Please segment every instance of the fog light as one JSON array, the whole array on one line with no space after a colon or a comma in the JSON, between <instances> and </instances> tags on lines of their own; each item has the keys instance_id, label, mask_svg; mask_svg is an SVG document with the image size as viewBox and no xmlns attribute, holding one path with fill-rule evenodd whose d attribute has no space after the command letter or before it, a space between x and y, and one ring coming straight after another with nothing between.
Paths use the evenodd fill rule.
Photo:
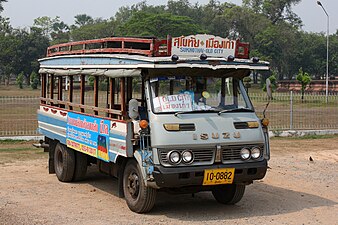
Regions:
<instances>
[{"instance_id":1,"label":"fog light","mask_svg":"<svg viewBox=\"0 0 338 225\"><path fill-rule=\"evenodd\" d=\"M186 163L191 163L193 160L193 155L191 151L184 151L182 154L182 160Z\"/></svg>"},{"instance_id":2,"label":"fog light","mask_svg":"<svg viewBox=\"0 0 338 225\"><path fill-rule=\"evenodd\" d=\"M168 156L169 161L174 164L178 164L181 160L181 156L179 152L175 151L171 151L170 153L169 151L167 158Z\"/></svg>"},{"instance_id":3,"label":"fog light","mask_svg":"<svg viewBox=\"0 0 338 225\"><path fill-rule=\"evenodd\" d=\"M250 150L246 148L242 148L240 152L241 158L244 160L246 160L250 158Z\"/></svg>"},{"instance_id":4,"label":"fog light","mask_svg":"<svg viewBox=\"0 0 338 225\"><path fill-rule=\"evenodd\" d=\"M251 149L251 156L253 159L257 159L261 156L261 152L259 148L255 147Z\"/></svg>"}]
</instances>

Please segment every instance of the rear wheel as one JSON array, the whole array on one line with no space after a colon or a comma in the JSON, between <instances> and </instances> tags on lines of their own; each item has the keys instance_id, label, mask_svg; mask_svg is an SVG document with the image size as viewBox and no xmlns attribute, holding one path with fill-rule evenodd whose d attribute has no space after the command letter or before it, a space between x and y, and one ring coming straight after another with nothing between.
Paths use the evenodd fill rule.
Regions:
<instances>
[{"instance_id":1,"label":"rear wheel","mask_svg":"<svg viewBox=\"0 0 338 225\"><path fill-rule=\"evenodd\" d=\"M157 190L149 187L146 187L144 182L140 168L135 160L130 160L126 165L123 176L123 188L124 194L128 207L133 211L138 213L142 213L149 212L153 207L155 203L156 198Z\"/></svg>"},{"instance_id":2,"label":"rear wheel","mask_svg":"<svg viewBox=\"0 0 338 225\"><path fill-rule=\"evenodd\" d=\"M230 204L228 205L234 204L238 202L242 199L243 196L245 191L245 185L239 184L232 184L230 185L219 185L214 187L212 191L212 193L215 199L220 203L225 204Z\"/></svg>"},{"instance_id":3,"label":"rear wheel","mask_svg":"<svg viewBox=\"0 0 338 225\"><path fill-rule=\"evenodd\" d=\"M65 145L58 143L55 148L54 157L54 162L55 172L58 179L63 182L68 182L72 181L74 175L75 163L75 156L74 151L66 147Z\"/></svg>"}]
</instances>

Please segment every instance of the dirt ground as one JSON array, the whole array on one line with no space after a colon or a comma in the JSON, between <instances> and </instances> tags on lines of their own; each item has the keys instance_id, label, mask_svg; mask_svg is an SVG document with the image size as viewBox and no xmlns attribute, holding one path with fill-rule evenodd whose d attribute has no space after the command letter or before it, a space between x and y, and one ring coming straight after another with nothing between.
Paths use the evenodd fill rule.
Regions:
<instances>
[{"instance_id":1,"label":"dirt ground","mask_svg":"<svg viewBox=\"0 0 338 225\"><path fill-rule=\"evenodd\" d=\"M75 183L62 183L58 181L55 175L49 175L47 168L47 154L39 150L32 150L29 143L0 143L0 224L91 224L256 224L338 224L338 136L332 138L318 139L271 139L272 156L269 164L270 168L265 178L247 187L244 197L237 205L227 206L219 204L215 201L210 193L199 193L194 196L190 195L170 195L163 193L159 193L154 209L150 213L142 215L131 212L128 208L124 200L117 197L117 181L97 172L94 168L89 171L87 181Z\"/></svg>"}]
</instances>

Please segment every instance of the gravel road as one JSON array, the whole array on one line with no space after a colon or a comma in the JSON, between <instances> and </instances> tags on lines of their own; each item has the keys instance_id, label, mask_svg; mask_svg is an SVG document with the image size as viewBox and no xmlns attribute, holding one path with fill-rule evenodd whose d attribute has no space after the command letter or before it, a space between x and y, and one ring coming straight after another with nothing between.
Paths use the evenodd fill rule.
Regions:
<instances>
[{"instance_id":1,"label":"gravel road","mask_svg":"<svg viewBox=\"0 0 338 225\"><path fill-rule=\"evenodd\" d=\"M193 195L170 195L163 193L159 193L154 209L150 213L142 215L131 212L128 208L124 200L117 197L117 181L97 172L95 168L91 168L86 181L74 183L62 183L57 180L56 176L48 174L46 153L42 154L26 155L21 152L9 152L3 153L0 148L0 225L15 224L124 224L284 224L338 224L338 136L327 139L302 140L298 139L271 139L272 157L269 164L270 168L265 178L247 187L244 197L237 205L229 206L218 204L209 192L200 193Z\"/></svg>"}]
</instances>

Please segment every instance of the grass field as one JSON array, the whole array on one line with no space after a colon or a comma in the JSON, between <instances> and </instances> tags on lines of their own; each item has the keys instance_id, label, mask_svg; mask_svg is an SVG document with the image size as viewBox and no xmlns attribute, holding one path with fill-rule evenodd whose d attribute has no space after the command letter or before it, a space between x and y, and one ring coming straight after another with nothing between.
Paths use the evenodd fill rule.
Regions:
<instances>
[{"instance_id":1,"label":"grass field","mask_svg":"<svg viewBox=\"0 0 338 225\"><path fill-rule=\"evenodd\" d=\"M16 86L11 85L9 86L0 85L0 97L15 97L26 96L39 97L40 95L40 91L42 90L33 90L33 89L29 87L25 87L22 89L21 89Z\"/></svg>"},{"instance_id":2,"label":"grass field","mask_svg":"<svg viewBox=\"0 0 338 225\"><path fill-rule=\"evenodd\" d=\"M29 141L20 141L6 140L2 140L4 141L0 141L0 165L2 164L9 163L13 163L17 161L29 160L41 158L47 158L47 154L43 152L43 149L34 148L32 144L35 142Z\"/></svg>"}]
</instances>

